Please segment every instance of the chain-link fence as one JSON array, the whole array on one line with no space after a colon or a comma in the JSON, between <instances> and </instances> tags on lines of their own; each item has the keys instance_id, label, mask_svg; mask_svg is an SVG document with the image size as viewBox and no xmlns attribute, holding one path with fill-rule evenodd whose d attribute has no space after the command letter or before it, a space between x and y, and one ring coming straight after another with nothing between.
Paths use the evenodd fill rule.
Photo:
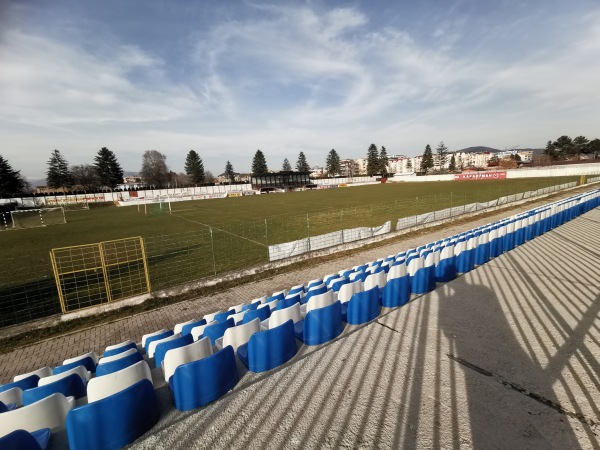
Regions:
<instances>
[{"instance_id":1,"label":"chain-link fence","mask_svg":"<svg viewBox=\"0 0 600 450\"><path fill-rule=\"evenodd\" d=\"M494 204L511 202L571 187L577 183L569 183L525 191L522 186L509 186L468 191L458 194L452 192L409 199L398 199L392 202L378 203L375 197L371 204L342 208L331 207L318 211L273 216L261 219L207 225L189 232L158 236L143 237L146 254L150 286L153 291L220 276L229 272L238 271L279 259L273 249L284 244L298 245L298 252L285 252L285 257L370 237L375 235L406 228L403 223L417 224L414 218L430 213L435 221L490 207ZM9 276L0 275L0 327L61 313L61 304L49 257L45 260L29 261L26 267L13 266ZM480 205L472 208L465 205Z\"/></svg>"}]
</instances>

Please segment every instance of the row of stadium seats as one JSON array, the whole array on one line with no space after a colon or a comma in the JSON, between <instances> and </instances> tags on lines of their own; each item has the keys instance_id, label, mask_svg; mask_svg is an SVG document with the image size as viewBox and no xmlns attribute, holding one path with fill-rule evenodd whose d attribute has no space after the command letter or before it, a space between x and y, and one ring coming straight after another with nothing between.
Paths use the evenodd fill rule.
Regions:
<instances>
[{"instance_id":1,"label":"row of stadium seats","mask_svg":"<svg viewBox=\"0 0 600 450\"><path fill-rule=\"evenodd\" d=\"M332 274L220 311L142 336L140 345L132 340L106 347L101 358L94 351L68 359L55 368L44 367L30 373L14 376L14 382L0 386L0 448L26 448L45 449L53 436L66 432L70 449L117 449L132 442L151 428L160 416L151 370L159 371L170 389L175 407L183 411L198 408L222 397L240 381L236 358L252 372L269 371L292 360L302 345L319 345L337 338L347 325L365 324L379 316L382 307L393 308L406 304L413 296L432 291L438 283L444 283L600 205L600 190L594 190L416 248Z\"/></svg>"}]
</instances>

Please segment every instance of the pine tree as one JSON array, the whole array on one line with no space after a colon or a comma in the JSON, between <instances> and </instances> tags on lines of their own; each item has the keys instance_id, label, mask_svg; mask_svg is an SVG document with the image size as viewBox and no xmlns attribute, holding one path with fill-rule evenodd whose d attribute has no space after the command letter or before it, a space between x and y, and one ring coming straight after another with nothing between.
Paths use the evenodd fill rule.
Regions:
<instances>
[{"instance_id":1,"label":"pine tree","mask_svg":"<svg viewBox=\"0 0 600 450\"><path fill-rule=\"evenodd\" d=\"M59 150L55 149L52 153L48 165L47 177L46 179L48 187L53 188L61 188L66 189L72 185L72 175L69 168L68 162L66 160L61 154Z\"/></svg>"},{"instance_id":2,"label":"pine tree","mask_svg":"<svg viewBox=\"0 0 600 450\"><path fill-rule=\"evenodd\" d=\"M288 159L286 158L285 158L282 165L282 171L292 171L292 168L290 163Z\"/></svg>"},{"instance_id":3,"label":"pine tree","mask_svg":"<svg viewBox=\"0 0 600 450\"><path fill-rule=\"evenodd\" d=\"M0 155L0 198L9 196L20 193L25 189L26 183L21 176L19 171L15 171L8 162Z\"/></svg>"},{"instance_id":4,"label":"pine tree","mask_svg":"<svg viewBox=\"0 0 600 450\"><path fill-rule=\"evenodd\" d=\"M299 154L298 159L296 165L296 170L303 173L310 172L310 167L307 161L306 157L302 151Z\"/></svg>"},{"instance_id":5,"label":"pine tree","mask_svg":"<svg viewBox=\"0 0 600 450\"><path fill-rule=\"evenodd\" d=\"M190 182L196 185L204 183L205 179L205 173L202 159L195 150L190 150L187 154L184 167L185 173L189 176Z\"/></svg>"},{"instance_id":6,"label":"pine tree","mask_svg":"<svg viewBox=\"0 0 600 450\"><path fill-rule=\"evenodd\" d=\"M426 145L426 147L422 157L420 170L423 172L427 173L428 171L434 167L434 164L432 151L430 145Z\"/></svg>"},{"instance_id":7,"label":"pine tree","mask_svg":"<svg viewBox=\"0 0 600 450\"><path fill-rule=\"evenodd\" d=\"M377 174L381 173L380 164L379 153L377 148L375 144L371 144L368 149L367 158L367 176L373 176Z\"/></svg>"},{"instance_id":8,"label":"pine tree","mask_svg":"<svg viewBox=\"0 0 600 450\"><path fill-rule=\"evenodd\" d=\"M252 175L264 175L268 173L268 169L265 157L261 150L257 150L253 159L252 164Z\"/></svg>"},{"instance_id":9,"label":"pine tree","mask_svg":"<svg viewBox=\"0 0 600 450\"><path fill-rule=\"evenodd\" d=\"M380 170L382 173L382 175L387 175L388 171L389 158L388 157L386 148L382 145L381 150L379 156L379 162Z\"/></svg>"},{"instance_id":10,"label":"pine tree","mask_svg":"<svg viewBox=\"0 0 600 450\"><path fill-rule=\"evenodd\" d=\"M449 171L453 172L456 171L456 161L455 156L453 153L450 159L449 166Z\"/></svg>"},{"instance_id":11,"label":"pine tree","mask_svg":"<svg viewBox=\"0 0 600 450\"><path fill-rule=\"evenodd\" d=\"M326 169L329 176L334 176L340 174L341 170L340 159L338 154L335 149L331 149L326 159Z\"/></svg>"},{"instance_id":12,"label":"pine tree","mask_svg":"<svg viewBox=\"0 0 600 450\"><path fill-rule=\"evenodd\" d=\"M95 162L94 166L96 173L99 179L99 183L104 186L114 189L119 184L123 183L123 170L118 162L114 153L104 146L98 152L94 159Z\"/></svg>"},{"instance_id":13,"label":"pine tree","mask_svg":"<svg viewBox=\"0 0 600 450\"><path fill-rule=\"evenodd\" d=\"M225 167L225 171L224 174L229 181L231 182L235 181L235 175L233 167L230 161L228 160Z\"/></svg>"},{"instance_id":14,"label":"pine tree","mask_svg":"<svg viewBox=\"0 0 600 450\"><path fill-rule=\"evenodd\" d=\"M436 149L437 155L437 163L440 171L444 170L447 162L448 160L448 149L445 145L443 141L442 140Z\"/></svg>"}]
</instances>

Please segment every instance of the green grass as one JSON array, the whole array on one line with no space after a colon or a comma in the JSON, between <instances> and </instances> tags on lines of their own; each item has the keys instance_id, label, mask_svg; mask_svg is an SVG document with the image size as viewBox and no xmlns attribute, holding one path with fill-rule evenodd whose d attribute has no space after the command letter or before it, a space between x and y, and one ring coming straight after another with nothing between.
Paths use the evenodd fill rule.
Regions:
<instances>
[{"instance_id":1,"label":"green grass","mask_svg":"<svg viewBox=\"0 0 600 450\"><path fill-rule=\"evenodd\" d=\"M49 255L50 249L138 236L142 236L145 242L152 288L159 289L266 262L268 245L285 242L347 228L380 225L391 219L393 230L396 219L459 205L490 200L498 197L578 180L579 176L558 178L412 183L392 183L368 186L172 203L172 215L168 211L168 205L149 205L145 216L143 205L118 208L111 206L66 213L67 224L19 230L0 231L0 246L3 258L0 262L0 315L29 318L59 310Z\"/></svg>"}]
</instances>

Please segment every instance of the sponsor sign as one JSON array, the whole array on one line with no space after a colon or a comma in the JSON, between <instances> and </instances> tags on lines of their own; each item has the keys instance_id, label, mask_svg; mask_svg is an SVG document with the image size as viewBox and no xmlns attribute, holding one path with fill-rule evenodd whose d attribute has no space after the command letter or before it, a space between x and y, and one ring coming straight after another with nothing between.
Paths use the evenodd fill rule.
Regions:
<instances>
[{"instance_id":1,"label":"sponsor sign","mask_svg":"<svg viewBox=\"0 0 600 450\"><path fill-rule=\"evenodd\" d=\"M454 180L476 180L499 179L504 179L508 176L506 171L497 171L495 172L480 172L466 173L458 174L454 175Z\"/></svg>"},{"instance_id":2,"label":"sponsor sign","mask_svg":"<svg viewBox=\"0 0 600 450\"><path fill-rule=\"evenodd\" d=\"M229 192L228 195L228 197L241 197L242 195L242 193L240 192Z\"/></svg>"}]
</instances>

